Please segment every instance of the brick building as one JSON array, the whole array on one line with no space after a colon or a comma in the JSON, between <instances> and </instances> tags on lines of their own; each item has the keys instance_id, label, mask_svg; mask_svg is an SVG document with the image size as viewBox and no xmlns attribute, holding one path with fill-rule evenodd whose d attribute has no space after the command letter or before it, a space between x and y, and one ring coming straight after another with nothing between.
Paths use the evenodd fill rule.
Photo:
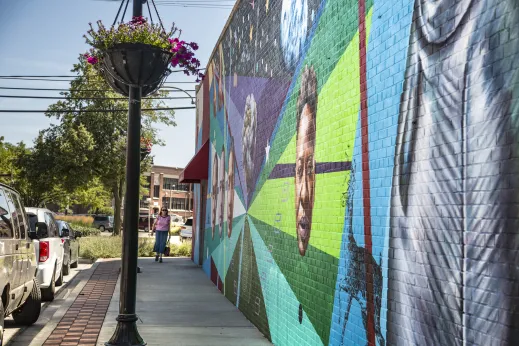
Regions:
<instances>
[{"instance_id":1,"label":"brick building","mask_svg":"<svg viewBox=\"0 0 519 346\"><path fill-rule=\"evenodd\" d=\"M153 210L157 210L164 206L168 208L169 212L179 215L185 218L191 217L193 208L192 195L192 184L185 184L179 183L179 176L184 168L160 166L154 165L149 172L144 173L148 180L149 194L141 196L140 207L141 212L148 212L148 197L151 201L150 206Z\"/></svg>"},{"instance_id":2,"label":"brick building","mask_svg":"<svg viewBox=\"0 0 519 346\"><path fill-rule=\"evenodd\" d=\"M519 0L294 0L272 1L237 1L207 64L204 79L197 89L196 154L181 175L182 181L194 183L193 261L200 265L219 290L275 345L519 345Z\"/></svg>"}]
</instances>

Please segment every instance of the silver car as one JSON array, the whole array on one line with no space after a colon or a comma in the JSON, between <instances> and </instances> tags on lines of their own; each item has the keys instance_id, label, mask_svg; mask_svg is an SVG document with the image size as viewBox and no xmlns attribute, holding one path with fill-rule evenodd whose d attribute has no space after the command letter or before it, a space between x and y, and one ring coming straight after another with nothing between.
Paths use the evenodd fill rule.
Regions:
<instances>
[{"instance_id":1,"label":"silver car","mask_svg":"<svg viewBox=\"0 0 519 346\"><path fill-rule=\"evenodd\" d=\"M6 185L0 184L0 289L2 293L0 301L0 345L3 345L4 325L4 318L12 314L14 321L19 324L30 325L38 320L41 308L41 297L39 284L36 278L37 264L35 248L38 244L38 240L31 240L31 235L29 231L29 223L18 193Z\"/></svg>"},{"instance_id":2,"label":"silver car","mask_svg":"<svg viewBox=\"0 0 519 346\"><path fill-rule=\"evenodd\" d=\"M76 231L72 228L70 224L65 221L57 220L58 225L59 229L59 235L61 238L64 245L63 275L69 275L70 271L70 268L77 268L79 259L79 239L82 235L80 231Z\"/></svg>"},{"instance_id":3,"label":"silver car","mask_svg":"<svg viewBox=\"0 0 519 346\"><path fill-rule=\"evenodd\" d=\"M94 218L93 226L94 228L98 228L102 233L106 230L107 230L112 233L114 225L114 220L113 216L101 215L95 215Z\"/></svg>"}]
</instances>

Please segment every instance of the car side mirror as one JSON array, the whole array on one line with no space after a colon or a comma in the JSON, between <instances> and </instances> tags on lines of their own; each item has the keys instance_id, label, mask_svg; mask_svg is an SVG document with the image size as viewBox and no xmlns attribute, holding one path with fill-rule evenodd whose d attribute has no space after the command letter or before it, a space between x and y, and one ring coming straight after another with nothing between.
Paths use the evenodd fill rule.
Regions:
<instances>
[{"instance_id":1,"label":"car side mirror","mask_svg":"<svg viewBox=\"0 0 519 346\"><path fill-rule=\"evenodd\" d=\"M68 229L64 228L62 230L62 237L69 237L70 235L70 231Z\"/></svg>"},{"instance_id":2,"label":"car side mirror","mask_svg":"<svg viewBox=\"0 0 519 346\"><path fill-rule=\"evenodd\" d=\"M36 225L36 230L37 228L36 234L39 239L46 238L48 237L48 227L46 223L44 222L38 222Z\"/></svg>"},{"instance_id":3,"label":"car side mirror","mask_svg":"<svg viewBox=\"0 0 519 346\"><path fill-rule=\"evenodd\" d=\"M76 231L74 234L75 237L77 238L81 238L82 237L82 233L80 231Z\"/></svg>"}]
</instances>

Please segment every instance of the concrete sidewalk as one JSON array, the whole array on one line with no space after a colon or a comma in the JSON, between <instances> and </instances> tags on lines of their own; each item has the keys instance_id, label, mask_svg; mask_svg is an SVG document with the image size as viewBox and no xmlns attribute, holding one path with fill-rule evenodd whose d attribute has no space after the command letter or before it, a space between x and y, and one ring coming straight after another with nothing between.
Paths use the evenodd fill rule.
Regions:
<instances>
[{"instance_id":1,"label":"concrete sidewalk","mask_svg":"<svg viewBox=\"0 0 519 346\"><path fill-rule=\"evenodd\" d=\"M182 258L164 258L164 263L156 263L153 258L138 259L143 273L138 274L137 313L142 322L138 321L138 329L145 342L150 346L189 345L223 345L227 346L238 345L272 345L269 341L252 325L238 309L222 295L200 268L192 263L190 259ZM110 339L115 329L119 303L119 283L118 283L101 330L97 344L101 346Z\"/></svg>"}]
</instances>

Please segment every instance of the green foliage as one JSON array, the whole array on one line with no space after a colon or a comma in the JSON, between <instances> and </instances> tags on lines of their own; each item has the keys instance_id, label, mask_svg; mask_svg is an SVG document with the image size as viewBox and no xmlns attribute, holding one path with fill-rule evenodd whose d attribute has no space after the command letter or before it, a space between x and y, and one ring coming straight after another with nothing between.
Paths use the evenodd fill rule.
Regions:
<instances>
[{"instance_id":1,"label":"green foliage","mask_svg":"<svg viewBox=\"0 0 519 346\"><path fill-rule=\"evenodd\" d=\"M118 236L95 236L86 238L80 240L80 257L92 260L96 260L100 258L120 258L122 249L122 238ZM153 257L156 255L153 251L154 239L139 238L138 253L138 257ZM191 242L186 242L180 245L172 244L170 246L171 257L191 257Z\"/></svg>"},{"instance_id":2,"label":"green foliage","mask_svg":"<svg viewBox=\"0 0 519 346\"><path fill-rule=\"evenodd\" d=\"M89 227L84 226L80 224L71 223L72 227L74 231L79 231L82 233L82 237L99 237L101 236L101 232L99 229L88 226Z\"/></svg>"},{"instance_id":3,"label":"green foliage","mask_svg":"<svg viewBox=\"0 0 519 346\"><path fill-rule=\"evenodd\" d=\"M118 27L113 26L108 29L103 25L101 21L97 21L98 28L96 31L90 22L89 37L85 35L86 42L93 47L100 50L105 50L110 48L117 44L124 43L140 43L152 45L167 51L171 50L171 44L167 39L173 36L178 30L173 26L169 34L163 31L161 24L149 24L143 21L138 24L133 22L120 24Z\"/></svg>"},{"instance_id":4,"label":"green foliage","mask_svg":"<svg viewBox=\"0 0 519 346\"><path fill-rule=\"evenodd\" d=\"M79 76L72 81L70 90L61 94L67 99L55 103L48 108L47 116L56 118L60 123L44 131L40 143L53 155L46 155L47 164L55 167L53 171L66 191L71 192L81 188L92 187L93 190L85 190L81 196L83 200L93 200L105 203L94 208L101 208L107 204L103 200L107 195L99 194L100 190L111 193L107 200L115 200L114 216L115 224L114 230L117 234L121 227L121 211L125 179L127 113L128 101L112 91L100 75L80 57L79 61L71 71ZM175 126L173 111L142 111L142 136L149 139L154 145L164 145L157 135L158 130L153 127L157 122L167 126ZM168 91L161 91L156 94L142 100L141 104L144 109L165 107L164 101L153 97L168 97ZM151 163L151 157L142 162L141 171L146 171ZM89 111L77 113L76 108Z\"/></svg>"},{"instance_id":5,"label":"green foliage","mask_svg":"<svg viewBox=\"0 0 519 346\"><path fill-rule=\"evenodd\" d=\"M77 226L87 227L91 227L94 221L93 217L89 216L85 216L65 215L57 215L55 218L59 220L62 220L67 222L74 226L79 225Z\"/></svg>"}]
</instances>

